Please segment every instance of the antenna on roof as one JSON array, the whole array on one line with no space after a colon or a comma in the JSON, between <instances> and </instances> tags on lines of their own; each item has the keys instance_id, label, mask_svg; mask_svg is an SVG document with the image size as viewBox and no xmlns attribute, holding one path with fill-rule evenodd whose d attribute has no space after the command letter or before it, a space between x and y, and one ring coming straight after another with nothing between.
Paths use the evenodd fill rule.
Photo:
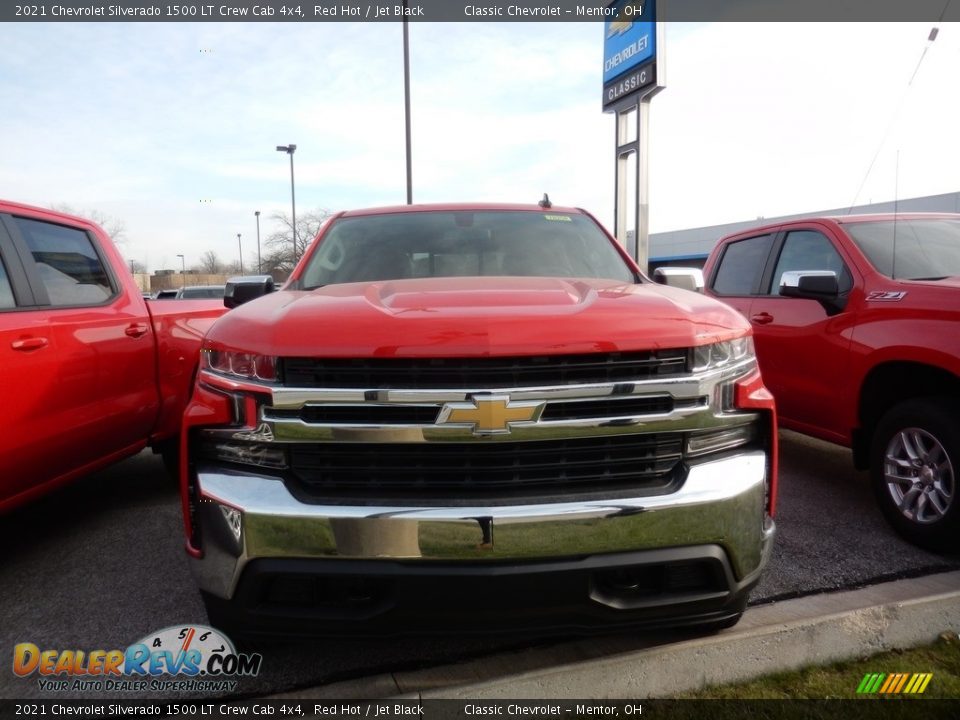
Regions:
<instances>
[{"instance_id":1,"label":"antenna on roof","mask_svg":"<svg viewBox=\"0 0 960 720\"><path fill-rule=\"evenodd\" d=\"M885 130L873 157L862 180L855 196L846 214L851 214L879 156L894 125L900 114L901 109L905 104L910 90L928 51L938 35L938 27L934 26L929 32L926 44L914 69L912 74L903 91ZM943 10L940 15L938 22L942 20L952 0L947 0Z\"/></svg>"},{"instance_id":2,"label":"antenna on roof","mask_svg":"<svg viewBox=\"0 0 960 720\"><path fill-rule=\"evenodd\" d=\"M547 209L552 207L552 204L547 193L544 193L543 197L538 203L539 207Z\"/></svg>"},{"instance_id":3,"label":"antenna on roof","mask_svg":"<svg viewBox=\"0 0 960 720\"><path fill-rule=\"evenodd\" d=\"M900 151L898 147L896 154L895 179L894 206L892 252L891 278L896 280L896 266L897 230L898 208L898 193L899 171L899 159Z\"/></svg>"}]
</instances>

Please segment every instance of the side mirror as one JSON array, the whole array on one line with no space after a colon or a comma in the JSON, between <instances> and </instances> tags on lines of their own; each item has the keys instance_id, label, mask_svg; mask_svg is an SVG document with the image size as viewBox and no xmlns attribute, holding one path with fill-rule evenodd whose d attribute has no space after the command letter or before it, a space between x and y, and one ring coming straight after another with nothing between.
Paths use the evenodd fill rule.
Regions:
<instances>
[{"instance_id":1,"label":"side mirror","mask_svg":"<svg viewBox=\"0 0 960 720\"><path fill-rule=\"evenodd\" d=\"M275 291L275 285L272 277L268 275L260 275L256 276L240 276L227 279L223 301L226 308L233 308L250 301Z\"/></svg>"},{"instance_id":2,"label":"side mirror","mask_svg":"<svg viewBox=\"0 0 960 720\"><path fill-rule=\"evenodd\" d=\"M806 270L802 271L788 271L783 273L779 290L781 296L794 298L809 299L819 302L829 316L835 315L844 310L847 302L847 296L840 294L839 283L837 273L833 271L817 270Z\"/></svg>"},{"instance_id":3,"label":"side mirror","mask_svg":"<svg viewBox=\"0 0 960 720\"><path fill-rule=\"evenodd\" d=\"M703 292L704 286L704 278L702 270L697 268L679 267L660 267L655 269L653 276L655 282L673 287L699 292Z\"/></svg>"},{"instance_id":4,"label":"side mirror","mask_svg":"<svg viewBox=\"0 0 960 720\"><path fill-rule=\"evenodd\" d=\"M804 271L787 271L782 274L779 292L781 296L821 300L835 299L839 294L839 281L835 271Z\"/></svg>"}]
</instances>

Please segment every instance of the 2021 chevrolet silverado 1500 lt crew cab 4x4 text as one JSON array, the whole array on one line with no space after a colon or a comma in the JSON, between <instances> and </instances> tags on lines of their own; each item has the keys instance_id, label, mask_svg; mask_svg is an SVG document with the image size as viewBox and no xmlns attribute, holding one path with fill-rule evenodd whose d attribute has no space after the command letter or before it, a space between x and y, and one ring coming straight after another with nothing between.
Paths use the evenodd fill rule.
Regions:
<instances>
[{"instance_id":1,"label":"2021 chevrolet silverado 1500 lt crew cab 4x4 text","mask_svg":"<svg viewBox=\"0 0 960 720\"><path fill-rule=\"evenodd\" d=\"M708 292L735 307L753 323L758 357L764 380L774 395L783 426L852 448L856 466L870 468L874 492L885 517L905 538L930 549L956 552L960 545L960 502L957 485L960 454L960 215L899 214L806 219L752 229L720 240L705 266Z\"/></svg>"},{"instance_id":2,"label":"2021 chevrolet silverado 1500 lt crew cab 4x4 text","mask_svg":"<svg viewBox=\"0 0 960 720\"><path fill-rule=\"evenodd\" d=\"M736 623L770 553L774 529L776 434L774 406L756 368L748 322L728 307L701 295L650 283L595 219L581 210L537 206L435 205L343 212L327 222L283 290L245 303L221 318L204 339L200 374L184 419L182 484L188 553L214 625L249 634L359 633L486 628L717 625ZM232 304L251 288L231 284L225 301Z\"/></svg>"},{"instance_id":3,"label":"2021 chevrolet silverado 1500 lt crew cab 4x4 text","mask_svg":"<svg viewBox=\"0 0 960 720\"><path fill-rule=\"evenodd\" d=\"M9 510L71 480L150 446L175 456L181 420L198 363L201 336L224 308L211 301L182 304L147 304L109 237L96 225L80 218L9 202L0 202L0 363L7 424L0 438L0 511Z\"/></svg>"}]
</instances>

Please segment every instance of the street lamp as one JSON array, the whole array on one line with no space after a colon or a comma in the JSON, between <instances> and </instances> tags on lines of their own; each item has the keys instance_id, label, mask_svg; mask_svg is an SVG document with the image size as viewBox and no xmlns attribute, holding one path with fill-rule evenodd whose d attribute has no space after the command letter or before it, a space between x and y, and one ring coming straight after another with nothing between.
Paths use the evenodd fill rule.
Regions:
<instances>
[{"instance_id":1,"label":"street lamp","mask_svg":"<svg viewBox=\"0 0 960 720\"><path fill-rule=\"evenodd\" d=\"M405 130L406 162L406 201L408 205L412 204L412 161L411 138L411 116L410 83L409 40L407 12L408 0L403 1L404 17L402 22L403 38L403 60L404 82Z\"/></svg>"},{"instance_id":2,"label":"street lamp","mask_svg":"<svg viewBox=\"0 0 960 720\"><path fill-rule=\"evenodd\" d=\"M297 260L297 236L295 206L294 175L294 167L293 156L297 146L296 144L290 144L286 145L277 145L275 150L287 153L290 159L291 187L292 213L293 245L293 264L295 267Z\"/></svg>"},{"instance_id":3,"label":"street lamp","mask_svg":"<svg viewBox=\"0 0 960 720\"><path fill-rule=\"evenodd\" d=\"M181 287L185 287L185 260L183 254L176 254L181 260Z\"/></svg>"},{"instance_id":4,"label":"street lamp","mask_svg":"<svg viewBox=\"0 0 960 720\"><path fill-rule=\"evenodd\" d=\"M241 233L237 233L238 244L240 263L240 273L242 276L244 272L243 268L242 247L241 237Z\"/></svg>"},{"instance_id":5,"label":"street lamp","mask_svg":"<svg viewBox=\"0 0 960 720\"><path fill-rule=\"evenodd\" d=\"M261 256L260 241L260 229L259 222L260 210L255 211L257 234L257 242L258 264L258 275L262 274Z\"/></svg>"}]
</instances>

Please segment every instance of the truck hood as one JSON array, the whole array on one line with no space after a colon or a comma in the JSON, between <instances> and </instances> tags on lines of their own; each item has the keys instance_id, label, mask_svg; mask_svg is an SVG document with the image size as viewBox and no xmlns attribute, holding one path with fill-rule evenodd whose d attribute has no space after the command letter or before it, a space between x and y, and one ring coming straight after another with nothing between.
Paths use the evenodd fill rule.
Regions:
<instances>
[{"instance_id":1,"label":"truck hood","mask_svg":"<svg viewBox=\"0 0 960 720\"><path fill-rule=\"evenodd\" d=\"M900 285L905 289L909 289L910 286L919 285L924 287L941 288L945 291L955 291L960 288L960 276L951 276L936 280L904 280L900 281Z\"/></svg>"},{"instance_id":2,"label":"truck hood","mask_svg":"<svg viewBox=\"0 0 960 720\"><path fill-rule=\"evenodd\" d=\"M414 279L333 285L310 291L283 290L241 306L220 318L208 334L208 340L236 349L266 355L296 357L448 357L604 352L694 346L746 334L750 325L735 310L700 294L650 283L634 285L615 281L522 277Z\"/></svg>"},{"instance_id":3,"label":"truck hood","mask_svg":"<svg viewBox=\"0 0 960 720\"><path fill-rule=\"evenodd\" d=\"M957 301L960 288L960 276L949 276L935 280L919 280L899 279L891 281L885 277L882 283L873 284L869 289L875 291L899 292L906 293L897 303L897 307L904 309L909 308L920 312L931 311L956 315L960 306Z\"/></svg>"}]
</instances>

